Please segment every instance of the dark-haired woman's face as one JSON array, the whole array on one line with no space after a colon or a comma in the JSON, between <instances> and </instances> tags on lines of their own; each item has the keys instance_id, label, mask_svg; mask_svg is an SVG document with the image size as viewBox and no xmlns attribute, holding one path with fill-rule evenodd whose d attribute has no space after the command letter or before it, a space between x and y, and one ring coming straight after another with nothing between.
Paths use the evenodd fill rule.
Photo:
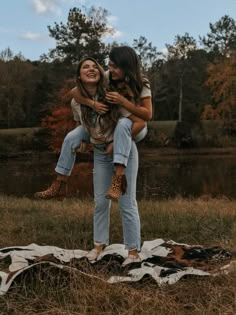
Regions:
<instances>
[{"instance_id":1,"label":"dark-haired woman's face","mask_svg":"<svg viewBox=\"0 0 236 315\"><path fill-rule=\"evenodd\" d=\"M108 66L108 67L112 80L124 80L125 76L125 74L124 70L120 68L114 63L110 60Z\"/></svg>"},{"instance_id":2,"label":"dark-haired woman's face","mask_svg":"<svg viewBox=\"0 0 236 315\"><path fill-rule=\"evenodd\" d=\"M99 68L95 62L91 60L85 60L82 65L80 69L80 77L82 82L86 84L87 83L97 83L100 79L101 75L100 74Z\"/></svg>"}]
</instances>

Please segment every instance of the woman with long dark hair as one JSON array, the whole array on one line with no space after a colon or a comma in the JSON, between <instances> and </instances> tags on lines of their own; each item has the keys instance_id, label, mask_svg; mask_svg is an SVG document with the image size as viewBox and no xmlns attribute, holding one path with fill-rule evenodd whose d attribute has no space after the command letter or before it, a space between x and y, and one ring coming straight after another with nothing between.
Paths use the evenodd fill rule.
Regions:
<instances>
[{"instance_id":1,"label":"woman with long dark hair","mask_svg":"<svg viewBox=\"0 0 236 315\"><path fill-rule=\"evenodd\" d=\"M134 50L127 46L121 46L112 48L109 57L109 70L106 75L109 81L108 86L109 91L106 94L106 101L114 107L121 109L123 118L118 119L113 138L114 143L113 152L113 157L106 152L106 143L102 144L95 144L94 149L94 187L95 199L94 222L94 248L89 252L88 258L95 261L105 246L109 244L109 228L111 199L118 200L122 219L123 233L124 244L128 250L128 256L123 265L141 261L138 254L141 245L140 228L140 221L136 198L136 185L138 169L138 153L136 145L132 138L132 120L138 118L142 121L147 121L151 119L152 115L152 107L150 86L148 80L142 75L139 60ZM89 101L82 97L80 91L73 89L73 95L80 103L84 103L89 106L94 106L104 111L106 108L104 103Z\"/></svg>"},{"instance_id":2,"label":"woman with long dark hair","mask_svg":"<svg viewBox=\"0 0 236 315\"><path fill-rule=\"evenodd\" d=\"M142 74L139 60L137 55L131 47L125 46L119 46L112 49L109 55L109 84L111 91L106 94L106 100L113 105L121 106L123 115L130 119L124 119L119 120L114 136L114 152L113 159L115 167L115 171L110 189L107 193L106 197L113 200L118 200L120 194L125 192L126 186L121 184L126 182L125 173L125 168L127 164L127 159L130 153L132 141L132 137L136 135L136 131L130 122L138 119L142 121L150 120L152 116L152 109L151 94L149 82L146 77ZM129 90L133 97L127 98L122 92L122 87ZM120 142L121 137L123 139L122 146Z\"/></svg>"}]
</instances>

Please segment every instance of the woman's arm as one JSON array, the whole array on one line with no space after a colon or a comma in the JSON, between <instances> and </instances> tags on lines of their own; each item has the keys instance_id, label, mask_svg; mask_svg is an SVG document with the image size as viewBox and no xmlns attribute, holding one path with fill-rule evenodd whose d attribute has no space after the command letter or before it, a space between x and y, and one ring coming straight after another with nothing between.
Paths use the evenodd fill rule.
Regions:
<instances>
[{"instance_id":1,"label":"woman's arm","mask_svg":"<svg viewBox=\"0 0 236 315\"><path fill-rule=\"evenodd\" d=\"M127 109L129 112L138 117L146 121L147 121L151 120L152 116L152 101L151 97L147 97L140 99L140 102L138 106L135 104L131 102L123 96L117 92L110 92L106 93L106 100L111 103L120 105Z\"/></svg>"},{"instance_id":2,"label":"woman's arm","mask_svg":"<svg viewBox=\"0 0 236 315\"><path fill-rule=\"evenodd\" d=\"M96 111L97 113L102 114L106 113L109 109L109 106L100 102L92 100L92 99L82 96L78 88L76 87L74 87L70 92L71 96L74 98L77 103L81 104L86 105L89 107L90 107Z\"/></svg>"},{"instance_id":3,"label":"woman's arm","mask_svg":"<svg viewBox=\"0 0 236 315\"><path fill-rule=\"evenodd\" d=\"M133 123L131 131L132 137L134 137L140 132L141 132L142 129L146 127L147 123L142 119L141 119L136 116L132 114L126 118L130 119Z\"/></svg>"}]
</instances>

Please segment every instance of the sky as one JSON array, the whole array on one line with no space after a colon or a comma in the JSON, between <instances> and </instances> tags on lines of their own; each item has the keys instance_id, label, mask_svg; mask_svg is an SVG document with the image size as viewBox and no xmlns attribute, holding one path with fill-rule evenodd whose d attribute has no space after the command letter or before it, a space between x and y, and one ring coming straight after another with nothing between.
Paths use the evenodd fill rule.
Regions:
<instances>
[{"instance_id":1,"label":"sky","mask_svg":"<svg viewBox=\"0 0 236 315\"><path fill-rule=\"evenodd\" d=\"M199 42L199 36L205 36L210 31L209 24L217 22L222 16L227 15L236 20L236 0L129 0L0 0L0 52L8 47L16 54L21 53L26 59L35 60L39 60L41 54L49 53L49 49L55 48L55 40L49 36L48 25L53 26L54 22L66 24L68 16L69 9L75 7L81 8L83 6L88 8L92 6L106 8L109 13L109 23L115 30L113 37L107 37L103 39L106 43L114 40L120 43L125 43L132 46L134 39L139 39L140 36L144 36L152 45L157 47L158 51L165 51L165 44L173 44L176 35L183 35L187 32Z\"/></svg>"}]
</instances>

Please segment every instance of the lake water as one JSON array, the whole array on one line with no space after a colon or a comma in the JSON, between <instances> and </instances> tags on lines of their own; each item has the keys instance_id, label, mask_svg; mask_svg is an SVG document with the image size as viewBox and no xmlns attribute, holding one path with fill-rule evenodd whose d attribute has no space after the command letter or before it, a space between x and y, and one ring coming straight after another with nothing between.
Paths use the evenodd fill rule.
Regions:
<instances>
[{"instance_id":1,"label":"lake water","mask_svg":"<svg viewBox=\"0 0 236 315\"><path fill-rule=\"evenodd\" d=\"M167 155L143 154L140 157L140 163L137 187L137 199L151 199L172 198L177 196L188 197L199 197L203 195L214 197L218 197L225 196L231 199L236 199L236 158L232 155L192 155L186 154L174 156ZM38 153L24 157L0 160L0 193L18 196L31 196L35 192L47 188L54 177L54 170L56 158L49 155L48 157L43 154ZM90 157L89 161L77 162L69 181L69 195L77 197L93 196L92 173L93 164Z\"/></svg>"}]
</instances>

